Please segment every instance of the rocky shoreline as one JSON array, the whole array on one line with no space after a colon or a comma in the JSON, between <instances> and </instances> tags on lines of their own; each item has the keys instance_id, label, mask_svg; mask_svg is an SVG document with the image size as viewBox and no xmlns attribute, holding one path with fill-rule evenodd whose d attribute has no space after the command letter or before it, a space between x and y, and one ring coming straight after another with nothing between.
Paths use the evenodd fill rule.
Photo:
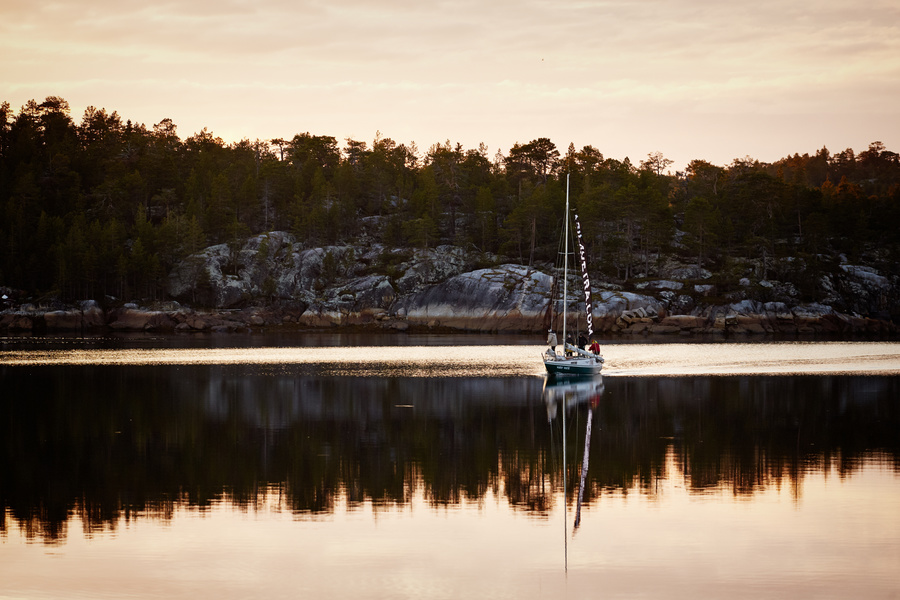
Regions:
<instances>
[{"instance_id":1,"label":"rocky shoreline","mask_svg":"<svg viewBox=\"0 0 900 600\"><path fill-rule=\"evenodd\" d=\"M114 299L88 300L72 306L53 301L18 301L15 290L0 289L0 333L136 331L185 333L254 331L265 329L361 329L369 331L442 331L545 334L553 280L548 269L509 264L476 269L479 258L453 246L414 251L385 248L377 244L303 249L290 234L276 232L254 237L233 252L227 245L213 246L181 263L169 276L168 294L174 301L124 304ZM712 300L717 290L709 271L676 265L666 270L666 278L645 278L628 291L609 283L599 282L594 285L594 330L602 337L645 335L720 336L811 335L865 336L898 334L898 328L891 316L899 284L868 267L841 265L834 275L821 281L824 302L797 302L789 282L743 279L725 299ZM577 304L568 307L571 320L580 319ZM201 298L201 305L217 307L203 310L189 307ZM762 294L774 299L764 301L749 296ZM843 297L834 290L846 290Z\"/></svg>"},{"instance_id":2,"label":"rocky shoreline","mask_svg":"<svg viewBox=\"0 0 900 600\"><path fill-rule=\"evenodd\" d=\"M174 302L145 307L132 304L105 310L95 301L86 301L75 307L46 307L27 305L0 311L0 330L12 334L55 332L96 333L106 331L120 332L227 333L274 329L355 329L369 331L457 331L491 333L542 333L546 330L544 310L523 310L522 306L499 310L497 306L462 307L444 302L417 305L408 311L403 305L394 310L372 307L356 311L311 309L302 305L278 304L240 309L199 311ZM754 336L803 334L890 335L899 333L893 322L836 312L830 307L817 304L790 307L780 302L761 303L750 301L721 306L710 306L691 314L670 314L652 297L626 293L615 294L601 293L601 300L595 307L594 330L603 337L640 335L723 336ZM576 322L580 314L570 311L570 322Z\"/></svg>"},{"instance_id":3,"label":"rocky shoreline","mask_svg":"<svg viewBox=\"0 0 900 600\"><path fill-rule=\"evenodd\" d=\"M348 329L389 332L422 331L456 331L490 333L521 333L542 334L545 330L543 315L462 316L454 315L448 317L396 314L378 310L340 314L311 314L297 307L264 307L222 311L196 311L187 307L160 309L133 305L104 311L94 302L88 301L83 308L47 309L31 306L5 311L0 315L0 331L15 334L58 332L96 333L105 332L231 333L273 329ZM842 314L821 306L802 306L789 308L779 303L768 303L761 312L749 311L747 307L734 305L710 307L700 315L673 315L650 311L640 308L594 318L595 331L604 338L617 335L748 336L820 334L863 335L890 335L899 333L895 324L881 320Z\"/></svg>"}]
</instances>

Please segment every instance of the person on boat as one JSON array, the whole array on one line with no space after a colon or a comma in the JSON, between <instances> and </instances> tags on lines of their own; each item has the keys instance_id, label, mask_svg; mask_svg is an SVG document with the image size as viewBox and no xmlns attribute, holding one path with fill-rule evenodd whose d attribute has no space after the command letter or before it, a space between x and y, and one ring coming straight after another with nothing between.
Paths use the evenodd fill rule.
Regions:
<instances>
[{"instance_id":1,"label":"person on boat","mask_svg":"<svg viewBox=\"0 0 900 600\"><path fill-rule=\"evenodd\" d=\"M590 350L593 354L598 355L599 355L600 351L600 347L597 341L593 340L591 345L590 346Z\"/></svg>"},{"instance_id":2,"label":"person on boat","mask_svg":"<svg viewBox=\"0 0 900 600\"><path fill-rule=\"evenodd\" d=\"M588 341L584 334L579 334L578 339L578 347L584 350L588 350Z\"/></svg>"},{"instance_id":3,"label":"person on boat","mask_svg":"<svg viewBox=\"0 0 900 600\"><path fill-rule=\"evenodd\" d=\"M552 329L549 329L548 332L547 344L554 355L556 354L556 347L558 344L557 337L555 333Z\"/></svg>"},{"instance_id":4,"label":"person on boat","mask_svg":"<svg viewBox=\"0 0 900 600\"><path fill-rule=\"evenodd\" d=\"M572 356L572 352L569 348L569 346L573 345L573 339L571 334L570 334L566 336L565 343L565 354L568 358Z\"/></svg>"}]
</instances>

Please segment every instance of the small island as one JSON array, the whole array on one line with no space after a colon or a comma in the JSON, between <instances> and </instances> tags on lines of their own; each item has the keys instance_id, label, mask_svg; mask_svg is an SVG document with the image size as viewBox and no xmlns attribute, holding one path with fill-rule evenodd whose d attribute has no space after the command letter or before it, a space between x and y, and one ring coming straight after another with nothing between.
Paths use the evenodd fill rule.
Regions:
<instances>
[{"instance_id":1,"label":"small island","mask_svg":"<svg viewBox=\"0 0 900 600\"><path fill-rule=\"evenodd\" d=\"M264 327L357 327L391 331L434 330L537 333L545 331L556 262L566 175L570 175L572 204L581 221L594 295L594 329L601 335L896 334L900 308L900 157L877 141L861 152L820 150L767 164L745 157L720 167L698 159L676 172L660 151L637 162L606 157L593 145L561 151L545 137L490 155L484 146L469 150L447 141L422 150L379 135L371 142L300 133L292 138L225 143L204 129L182 141L169 118L149 127L90 106L76 124L64 99L50 96L42 102L31 101L16 113L4 102L0 110L0 331L15 333L54 331L241 331Z\"/></svg>"}]
</instances>

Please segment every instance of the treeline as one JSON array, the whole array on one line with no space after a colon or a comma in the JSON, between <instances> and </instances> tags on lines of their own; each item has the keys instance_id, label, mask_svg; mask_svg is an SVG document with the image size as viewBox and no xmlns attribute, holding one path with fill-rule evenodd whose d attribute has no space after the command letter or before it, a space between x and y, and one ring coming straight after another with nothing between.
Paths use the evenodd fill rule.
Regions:
<instances>
[{"instance_id":1,"label":"treeline","mask_svg":"<svg viewBox=\"0 0 900 600\"><path fill-rule=\"evenodd\" d=\"M470 150L447 141L424 150L378 135L370 142L299 133L292 138L226 143L205 129L182 140L170 118L149 127L90 106L76 123L64 98L48 97L43 102L29 101L16 114L5 101L0 108L0 286L70 298L163 298L167 272L180 260L212 243L238 244L249 235L274 230L289 230L311 247L367 238L394 247L429 247L449 243L528 264L555 260L567 177L571 173L571 199L580 216L592 264L603 278L621 283L656 274L668 256L721 271L735 265L738 257L754 260L760 278L769 277L778 257L808 258L802 265L842 253L855 258L868 249L878 250L871 258L893 266L900 240L900 157L876 141L857 155L851 148L833 155L824 147L813 155L794 155L768 165L745 157L723 167L694 159L684 172L670 173L671 161L656 151L638 163L608 158L592 145L561 151L545 137L489 155L485 146Z\"/></svg>"}]
</instances>

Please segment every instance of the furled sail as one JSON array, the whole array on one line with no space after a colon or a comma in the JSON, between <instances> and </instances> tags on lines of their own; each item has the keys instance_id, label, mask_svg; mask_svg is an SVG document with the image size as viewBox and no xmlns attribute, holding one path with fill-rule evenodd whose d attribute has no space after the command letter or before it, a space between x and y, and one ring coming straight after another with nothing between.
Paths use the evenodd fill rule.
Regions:
<instances>
[{"instance_id":1,"label":"furled sail","mask_svg":"<svg viewBox=\"0 0 900 600\"><path fill-rule=\"evenodd\" d=\"M574 213L574 219L579 251L580 263L583 280L583 285L585 308L587 324L587 336L589 339L593 337L593 319L591 295L591 288L587 268L586 254L582 239L581 228L577 213Z\"/></svg>"}]
</instances>

